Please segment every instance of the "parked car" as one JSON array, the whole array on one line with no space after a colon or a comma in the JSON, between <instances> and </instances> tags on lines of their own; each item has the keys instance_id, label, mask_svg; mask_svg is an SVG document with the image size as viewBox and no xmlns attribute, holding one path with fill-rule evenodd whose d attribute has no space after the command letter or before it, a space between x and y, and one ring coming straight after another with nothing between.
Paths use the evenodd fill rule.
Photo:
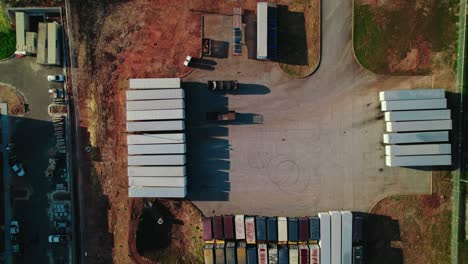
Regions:
<instances>
[{"instance_id":1,"label":"parked car","mask_svg":"<svg viewBox=\"0 0 468 264\"><path fill-rule=\"evenodd\" d=\"M19 233L19 225L18 221L11 221L10 228L10 233L11 235L15 235Z\"/></svg>"},{"instance_id":2,"label":"parked car","mask_svg":"<svg viewBox=\"0 0 468 264\"><path fill-rule=\"evenodd\" d=\"M64 75L48 75L47 78L48 81L55 82L63 82L65 79Z\"/></svg>"},{"instance_id":3,"label":"parked car","mask_svg":"<svg viewBox=\"0 0 468 264\"><path fill-rule=\"evenodd\" d=\"M16 175L21 177L25 176L25 172L23 167L22 164L13 164L11 167L13 171Z\"/></svg>"},{"instance_id":4,"label":"parked car","mask_svg":"<svg viewBox=\"0 0 468 264\"><path fill-rule=\"evenodd\" d=\"M64 90L62 89L55 89L51 88L50 90L49 88L49 94L51 94L52 95L54 99L63 99L64 97Z\"/></svg>"},{"instance_id":5,"label":"parked car","mask_svg":"<svg viewBox=\"0 0 468 264\"><path fill-rule=\"evenodd\" d=\"M48 239L49 243L68 243L70 240L69 236L67 235L49 235Z\"/></svg>"}]
</instances>

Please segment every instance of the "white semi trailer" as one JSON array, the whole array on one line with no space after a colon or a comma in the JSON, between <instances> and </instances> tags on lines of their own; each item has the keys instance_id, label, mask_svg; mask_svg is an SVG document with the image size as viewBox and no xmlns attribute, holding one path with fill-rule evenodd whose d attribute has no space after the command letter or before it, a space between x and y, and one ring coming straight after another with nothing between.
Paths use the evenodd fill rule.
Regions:
<instances>
[{"instance_id":1,"label":"white semi trailer","mask_svg":"<svg viewBox=\"0 0 468 264\"><path fill-rule=\"evenodd\" d=\"M127 190L129 191L128 196L137 198L144 197L149 197L170 198L184 198L186 195L186 188L184 187L136 187L132 186Z\"/></svg>"},{"instance_id":2,"label":"white semi trailer","mask_svg":"<svg viewBox=\"0 0 468 264\"><path fill-rule=\"evenodd\" d=\"M181 133L176 133L174 134L153 134L131 135L127 135L127 144L129 145L146 144L178 144L185 143L185 134Z\"/></svg>"},{"instance_id":3,"label":"white semi trailer","mask_svg":"<svg viewBox=\"0 0 468 264\"><path fill-rule=\"evenodd\" d=\"M166 109L164 110L154 110L132 111L127 111L127 121L133 121L154 120L163 120L180 119L184 119L185 117L185 113L184 109Z\"/></svg>"},{"instance_id":4,"label":"white semi trailer","mask_svg":"<svg viewBox=\"0 0 468 264\"><path fill-rule=\"evenodd\" d=\"M127 90L126 93L127 101L140 100L145 100L166 99L183 99L184 97L184 91L181 89L158 89L156 90Z\"/></svg>"},{"instance_id":5,"label":"white semi trailer","mask_svg":"<svg viewBox=\"0 0 468 264\"><path fill-rule=\"evenodd\" d=\"M414 90L401 90L383 91L379 93L380 101L399 100L407 100L430 99L440 99L445 98L445 89L416 89Z\"/></svg>"},{"instance_id":6,"label":"white semi trailer","mask_svg":"<svg viewBox=\"0 0 468 264\"><path fill-rule=\"evenodd\" d=\"M320 242L319 240L321 264L331 264L331 218L329 213L327 212L322 212L317 214L320 220Z\"/></svg>"},{"instance_id":7,"label":"white semi trailer","mask_svg":"<svg viewBox=\"0 0 468 264\"><path fill-rule=\"evenodd\" d=\"M421 156L386 156L386 165L392 167L399 166L397 167L406 166L440 166L451 165L452 163L451 159L451 155L425 155Z\"/></svg>"},{"instance_id":8,"label":"white semi trailer","mask_svg":"<svg viewBox=\"0 0 468 264\"><path fill-rule=\"evenodd\" d=\"M127 122L126 124L127 128L127 132L132 132L163 131L181 131L185 129L184 121L182 120L171 120L169 121L157 121L135 122Z\"/></svg>"},{"instance_id":9,"label":"white semi trailer","mask_svg":"<svg viewBox=\"0 0 468 264\"><path fill-rule=\"evenodd\" d=\"M128 178L129 184L129 186L138 186L159 187L184 187L186 184L186 177L181 176L183 177L130 177Z\"/></svg>"},{"instance_id":10,"label":"white semi trailer","mask_svg":"<svg viewBox=\"0 0 468 264\"><path fill-rule=\"evenodd\" d=\"M184 165L186 161L185 159L185 155L142 155L138 156L128 156L128 165L131 166L159 166L157 165L164 166L179 165Z\"/></svg>"},{"instance_id":11,"label":"white semi trailer","mask_svg":"<svg viewBox=\"0 0 468 264\"><path fill-rule=\"evenodd\" d=\"M389 122L392 121L409 121L432 120L440 120L451 119L450 114L450 110L423 110L419 111L397 111L385 112L385 121Z\"/></svg>"},{"instance_id":12,"label":"white semi trailer","mask_svg":"<svg viewBox=\"0 0 468 264\"><path fill-rule=\"evenodd\" d=\"M342 224L341 213L338 211L330 211L329 213L331 217L331 264L341 264L342 252L341 254L342 233L342 229L341 231Z\"/></svg>"},{"instance_id":13,"label":"white semi trailer","mask_svg":"<svg viewBox=\"0 0 468 264\"><path fill-rule=\"evenodd\" d=\"M389 145L385 146L385 154L388 156L407 156L428 155L432 155L451 154L451 144L417 144L415 145Z\"/></svg>"},{"instance_id":14,"label":"white semi trailer","mask_svg":"<svg viewBox=\"0 0 468 264\"><path fill-rule=\"evenodd\" d=\"M341 228L342 236L341 247L342 251L341 258L341 263L344 264L352 264L352 234L353 216L351 212L349 211L341 211L341 218L342 224Z\"/></svg>"},{"instance_id":15,"label":"white semi trailer","mask_svg":"<svg viewBox=\"0 0 468 264\"><path fill-rule=\"evenodd\" d=\"M131 177L175 177L184 176L186 175L186 171L185 166L129 166L128 169L128 176Z\"/></svg>"},{"instance_id":16,"label":"white semi trailer","mask_svg":"<svg viewBox=\"0 0 468 264\"><path fill-rule=\"evenodd\" d=\"M397 122L386 122L386 126L387 132L398 132L419 131L427 131L448 130L452 130L452 120L431 120L429 121L419 121Z\"/></svg>"},{"instance_id":17,"label":"white semi trailer","mask_svg":"<svg viewBox=\"0 0 468 264\"><path fill-rule=\"evenodd\" d=\"M391 133L383 135L383 142L386 144L394 144L415 143L438 142L448 142L449 138L448 131L441 131L439 132L427 132L405 133Z\"/></svg>"},{"instance_id":18,"label":"white semi trailer","mask_svg":"<svg viewBox=\"0 0 468 264\"><path fill-rule=\"evenodd\" d=\"M384 101L381 102L381 110L384 111L412 110L435 109L443 109L447 108L447 99L437 99L415 100L406 100Z\"/></svg>"},{"instance_id":19,"label":"white semi trailer","mask_svg":"<svg viewBox=\"0 0 468 264\"><path fill-rule=\"evenodd\" d=\"M153 154L182 154L186 152L186 148L185 144L152 144L150 145L128 145L128 155L132 155Z\"/></svg>"},{"instance_id":20,"label":"white semi trailer","mask_svg":"<svg viewBox=\"0 0 468 264\"><path fill-rule=\"evenodd\" d=\"M165 100L157 100L135 101L127 101L126 104L126 110L129 111L153 110L175 109L183 109L185 108L183 99L169 99Z\"/></svg>"},{"instance_id":21,"label":"white semi trailer","mask_svg":"<svg viewBox=\"0 0 468 264\"><path fill-rule=\"evenodd\" d=\"M181 86L181 79L179 78L144 78L140 79L130 79L129 82L129 88L132 89L173 89L180 88Z\"/></svg>"}]
</instances>

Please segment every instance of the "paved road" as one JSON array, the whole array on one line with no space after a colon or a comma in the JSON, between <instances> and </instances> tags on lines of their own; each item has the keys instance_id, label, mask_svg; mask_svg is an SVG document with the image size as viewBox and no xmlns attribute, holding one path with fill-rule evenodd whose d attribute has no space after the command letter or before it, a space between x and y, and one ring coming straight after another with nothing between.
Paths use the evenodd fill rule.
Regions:
<instances>
[{"instance_id":1,"label":"paved road","mask_svg":"<svg viewBox=\"0 0 468 264\"><path fill-rule=\"evenodd\" d=\"M183 81L189 82L187 89L188 134L190 150L189 157L189 198L206 214L239 213L273 215L310 215L322 210L341 209L367 211L379 200L390 195L400 193L431 193L431 171L385 167L382 140L384 126L379 108L378 91L386 89L421 87L431 86L431 77L387 77L374 75L361 67L354 59L352 45L352 1L328 0L323 2L323 28L322 59L320 67L314 75L307 79L291 80L284 76L277 65L236 58L215 59L217 71L196 70ZM243 95L213 96L206 93L200 83L213 79L234 78L247 85ZM217 126L203 122L203 111L223 110L228 108L243 113L239 124ZM254 115L263 115L263 125L251 124Z\"/></svg>"}]
</instances>

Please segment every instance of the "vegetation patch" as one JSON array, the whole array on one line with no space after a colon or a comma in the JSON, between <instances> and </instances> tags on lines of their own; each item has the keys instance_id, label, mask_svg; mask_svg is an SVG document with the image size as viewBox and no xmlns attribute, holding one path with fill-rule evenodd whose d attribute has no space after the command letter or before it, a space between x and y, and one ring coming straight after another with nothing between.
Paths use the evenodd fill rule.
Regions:
<instances>
[{"instance_id":1,"label":"vegetation patch","mask_svg":"<svg viewBox=\"0 0 468 264\"><path fill-rule=\"evenodd\" d=\"M321 39L320 24L321 17L320 6L320 0L297 0L287 6L280 6L279 10L278 40L278 56L279 64L282 70L291 75L297 77L305 77L311 74L318 67L320 60Z\"/></svg>"},{"instance_id":2,"label":"vegetation patch","mask_svg":"<svg viewBox=\"0 0 468 264\"><path fill-rule=\"evenodd\" d=\"M457 35L457 9L459 1L449 0L429 0L387 1L377 4L372 1L354 0L354 26L353 31L354 50L357 58L364 67L378 74L410 75L427 74L446 66L435 62L433 58L441 58L440 53L454 54Z\"/></svg>"},{"instance_id":3,"label":"vegetation patch","mask_svg":"<svg viewBox=\"0 0 468 264\"><path fill-rule=\"evenodd\" d=\"M5 8L4 4L0 1L0 59L4 59L9 57L14 53L16 46L16 38L15 31L12 30L5 13Z\"/></svg>"}]
</instances>

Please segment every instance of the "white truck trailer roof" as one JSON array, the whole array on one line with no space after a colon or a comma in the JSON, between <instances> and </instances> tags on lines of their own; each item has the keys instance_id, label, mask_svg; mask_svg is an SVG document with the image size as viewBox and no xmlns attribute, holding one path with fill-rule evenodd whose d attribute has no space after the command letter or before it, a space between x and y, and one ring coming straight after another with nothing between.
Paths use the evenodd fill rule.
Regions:
<instances>
[{"instance_id":1,"label":"white truck trailer roof","mask_svg":"<svg viewBox=\"0 0 468 264\"><path fill-rule=\"evenodd\" d=\"M128 101L137 100L145 100L166 99L183 99L184 97L184 93L183 89L159 89L155 90L127 90L126 92L126 96Z\"/></svg>"},{"instance_id":2,"label":"white truck trailer roof","mask_svg":"<svg viewBox=\"0 0 468 264\"><path fill-rule=\"evenodd\" d=\"M267 59L268 46L268 2L258 2L257 5L257 59Z\"/></svg>"},{"instance_id":3,"label":"white truck trailer roof","mask_svg":"<svg viewBox=\"0 0 468 264\"><path fill-rule=\"evenodd\" d=\"M129 193L129 197L133 197L137 198L142 197L149 197L170 198L184 198L186 195L186 188L184 187L136 187L132 186L128 189Z\"/></svg>"},{"instance_id":4,"label":"white truck trailer roof","mask_svg":"<svg viewBox=\"0 0 468 264\"><path fill-rule=\"evenodd\" d=\"M183 177L130 177L128 178L129 184L129 186L138 186L159 187L182 187L186 186L186 177L181 176Z\"/></svg>"},{"instance_id":5,"label":"white truck trailer roof","mask_svg":"<svg viewBox=\"0 0 468 264\"><path fill-rule=\"evenodd\" d=\"M244 240L245 238L245 232L244 215L235 215L235 229L236 235L235 235L237 240Z\"/></svg>"},{"instance_id":6,"label":"white truck trailer roof","mask_svg":"<svg viewBox=\"0 0 468 264\"><path fill-rule=\"evenodd\" d=\"M186 151L186 145L184 144L152 144L150 145L128 145L128 155L132 155L153 154L184 154Z\"/></svg>"},{"instance_id":7,"label":"white truck trailer roof","mask_svg":"<svg viewBox=\"0 0 468 264\"><path fill-rule=\"evenodd\" d=\"M299 264L299 253L298 246L296 245L289 245L289 262L290 264L294 263L295 264Z\"/></svg>"},{"instance_id":8,"label":"white truck trailer roof","mask_svg":"<svg viewBox=\"0 0 468 264\"><path fill-rule=\"evenodd\" d=\"M398 132L419 131L424 131L447 130L452 130L452 120L431 120L429 121L419 121L397 122L386 122L386 128L387 132Z\"/></svg>"},{"instance_id":9,"label":"white truck trailer roof","mask_svg":"<svg viewBox=\"0 0 468 264\"><path fill-rule=\"evenodd\" d=\"M135 101L127 101L126 104L126 110L129 111L153 110L175 109L184 109L184 100L182 99L170 99L164 100L157 100Z\"/></svg>"},{"instance_id":10,"label":"white truck trailer roof","mask_svg":"<svg viewBox=\"0 0 468 264\"><path fill-rule=\"evenodd\" d=\"M385 121L389 122L392 121L408 121L431 120L440 120L451 119L450 114L450 110L423 110L419 111L399 111L385 112Z\"/></svg>"},{"instance_id":11,"label":"white truck trailer roof","mask_svg":"<svg viewBox=\"0 0 468 264\"><path fill-rule=\"evenodd\" d=\"M130 166L127 168L128 172L128 176L131 177L175 177L184 176L186 175L186 171L185 166L152 166L154 167L146 166Z\"/></svg>"},{"instance_id":12,"label":"white truck trailer roof","mask_svg":"<svg viewBox=\"0 0 468 264\"><path fill-rule=\"evenodd\" d=\"M449 138L448 131L440 131L438 132L427 132L405 133L391 133L383 135L383 142L386 144L396 144L415 143L438 142L448 142Z\"/></svg>"},{"instance_id":13,"label":"white truck trailer roof","mask_svg":"<svg viewBox=\"0 0 468 264\"><path fill-rule=\"evenodd\" d=\"M127 128L127 132L160 131L181 131L185 129L185 125L183 120L172 120L168 121L153 121L137 122L139 121L133 122L127 122L126 124Z\"/></svg>"},{"instance_id":14,"label":"white truck trailer roof","mask_svg":"<svg viewBox=\"0 0 468 264\"><path fill-rule=\"evenodd\" d=\"M416 89L414 90L401 90L383 91L379 93L380 101L399 100L407 100L430 99L438 99L445 98L445 89Z\"/></svg>"},{"instance_id":15,"label":"white truck trailer roof","mask_svg":"<svg viewBox=\"0 0 468 264\"><path fill-rule=\"evenodd\" d=\"M401 156L430 155L451 154L451 144L418 144L416 145L389 145L385 146L385 154L388 156Z\"/></svg>"},{"instance_id":16,"label":"white truck trailer roof","mask_svg":"<svg viewBox=\"0 0 468 264\"><path fill-rule=\"evenodd\" d=\"M384 101L381 102L381 110L384 111L410 110L436 109L447 109L447 99L443 98L444 99L437 99L415 100L406 100Z\"/></svg>"},{"instance_id":17,"label":"white truck trailer roof","mask_svg":"<svg viewBox=\"0 0 468 264\"><path fill-rule=\"evenodd\" d=\"M349 211L341 211L341 218L342 224L341 229L342 233L341 250L342 248L341 263L344 264L352 264L352 234L353 216L351 212Z\"/></svg>"},{"instance_id":18,"label":"white truck trailer roof","mask_svg":"<svg viewBox=\"0 0 468 264\"><path fill-rule=\"evenodd\" d=\"M288 239L287 226L287 218L285 217L277 217L278 233L278 242L281 243L287 243Z\"/></svg>"},{"instance_id":19,"label":"white truck trailer roof","mask_svg":"<svg viewBox=\"0 0 468 264\"><path fill-rule=\"evenodd\" d=\"M143 166L147 165L150 166L156 166L160 165L161 166L180 165L184 165L186 161L185 159L185 155L143 155L141 156L128 156L128 165L131 166Z\"/></svg>"},{"instance_id":20,"label":"white truck trailer roof","mask_svg":"<svg viewBox=\"0 0 468 264\"><path fill-rule=\"evenodd\" d=\"M184 109L167 109L163 110L154 110L132 111L127 111L127 121L132 121L153 120L161 120L180 119L184 119L185 117Z\"/></svg>"},{"instance_id":21,"label":"white truck trailer roof","mask_svg":"<svg viewBox=\"0 0 468 264\"><path fill-rule=\"evenodd\" d=\"M320 249L321 264L331 264L331 217L329 213L325 212L318 213L318 215L320 219L320 239L319 243Z\"/></svg>"},{"instance_id":22,"label":"white truck trailer roof","mask_svg":"<svg viewBox=\"0 0 468 264\"><path fill-rule=\"evenodd\" d=\"M391 167L400 166L443 166L452 164L451 155L424 155L420 156L386 156L386 165Z\"/></svg>"},{"instance_id":23,"label":"white truck trailer roof","mask_svg":"<svg viewBox=\"0 0 468 264\"><path fill-rule=\"evenodd\" d=\"M316 244L311 244L309 245L310 253L310 264L320 264L320 249L318 245Z\"/></svg>"},{"instance_id":24,"label":"white truck trailer roof","mask_svg":"<svg viewBox=\"0 0 468 264\"><path fill-rule=\"evenodd\" d=\"M129 82L129 88L132 89L168 89L172 88L172 89L181 87L181 79L179 78L144 78L142 79L130 79Z\"/></svg>"},{"instance_id":25,"label":"white truck trailer roof","mask_svg":"<svg viewBox=\"0 0 468 264\"><path fill-rule=\"evenodd\" d=\"M178 144L185 143L185 134L181 133L176 133L174 134L153 134L131 135L127 135L127 144L129 145L146 144Z\"/></svg>"},{"instance_id":26,"label":"white truck trailer roof","mask_svg":"<svg viewBox=\"0 0 468 264\"><path fill-rule=\"evenodd\" d=\"M341 250L342 236L342 232L341 228L342 226L341 213L337 211L330 211L331 221L331 264L341 264L342 253Z\"/></svg>"}]
</instances>

